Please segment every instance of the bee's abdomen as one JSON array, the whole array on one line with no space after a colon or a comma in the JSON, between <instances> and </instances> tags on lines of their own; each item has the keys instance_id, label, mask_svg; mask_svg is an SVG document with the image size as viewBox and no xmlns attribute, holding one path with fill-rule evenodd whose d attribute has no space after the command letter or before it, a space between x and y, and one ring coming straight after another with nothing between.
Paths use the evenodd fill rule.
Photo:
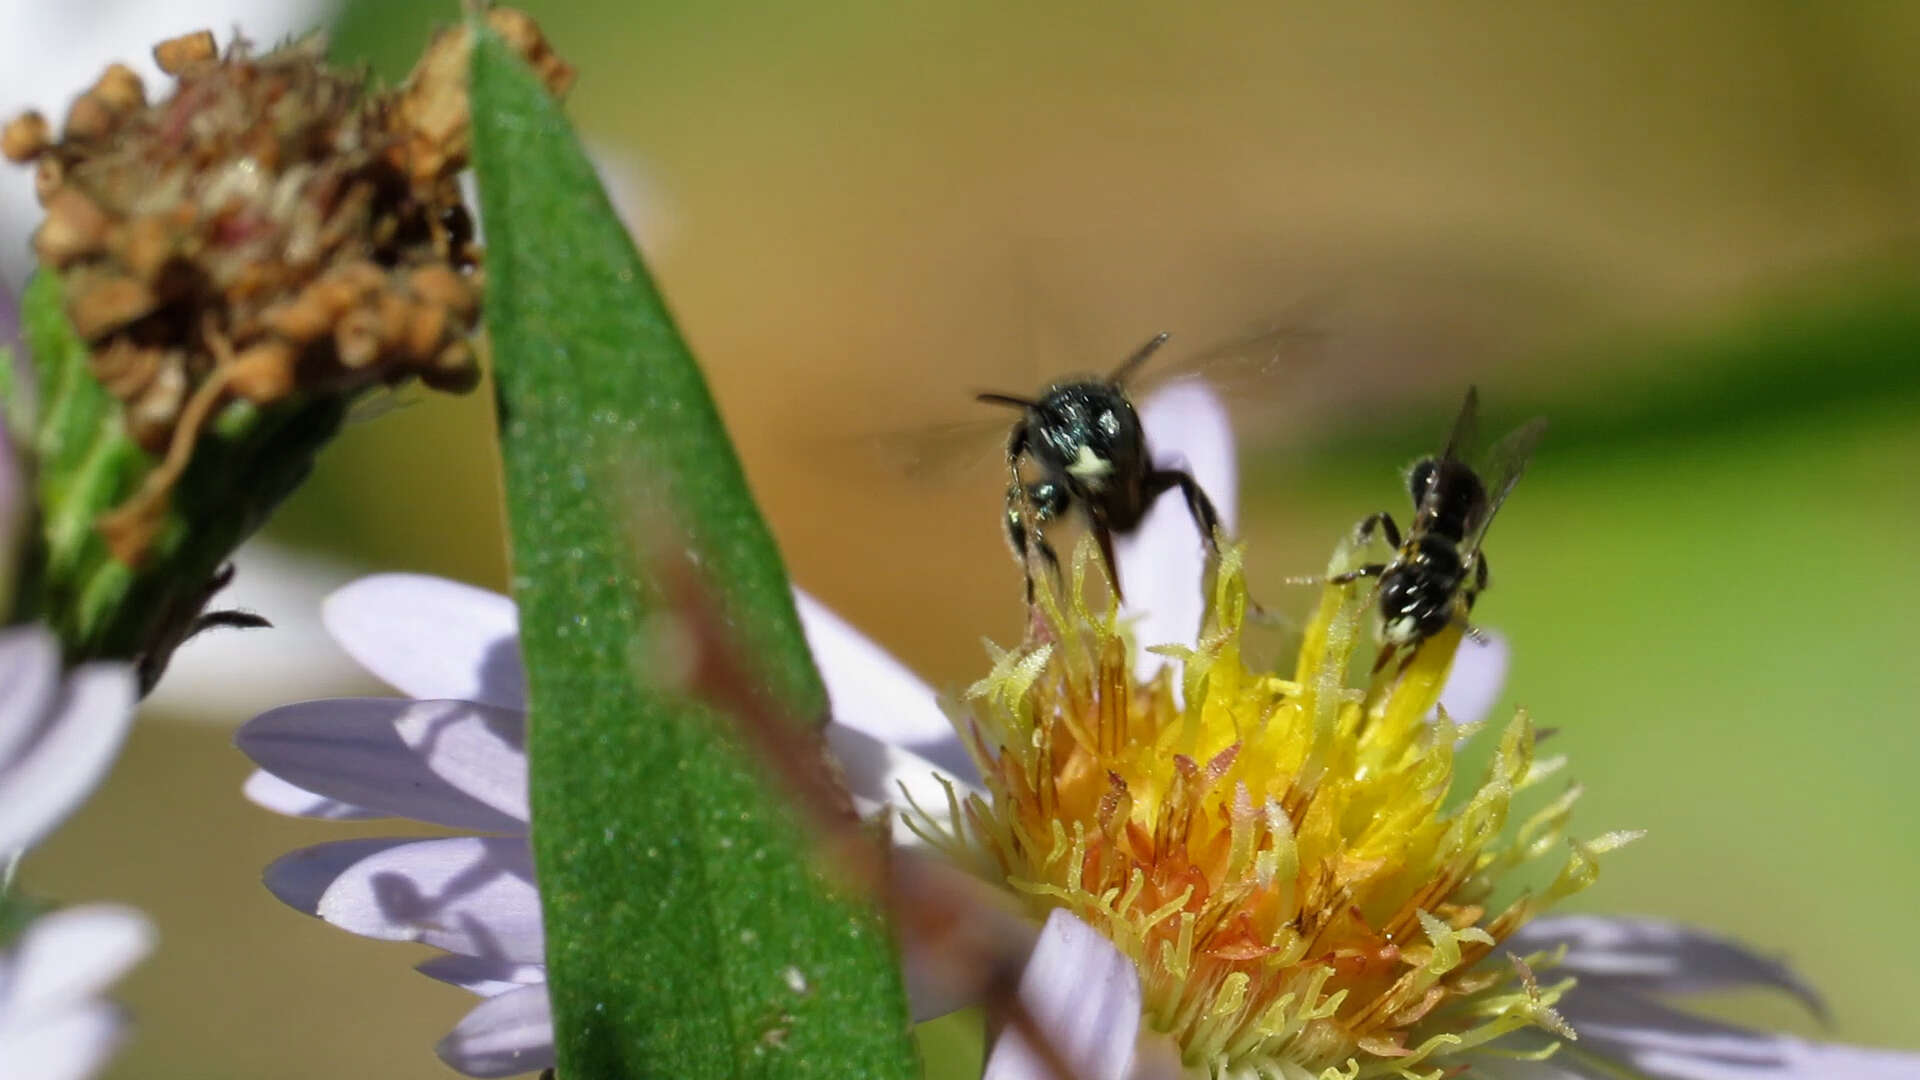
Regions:
<instances>
[{"instance_id":1,"label":"bee's abdomen","mask_svg":"<svg viewBox=\"0 0 1920 1080\"><path fill-rule=\"evenodd\" d=\"M1409 546L1405 562L1418 577L1430 581L1440 592L1451 593L1464 576L1463 560L1455 543L1444 536L1429 534L1415 538Z\"/></svg>"},{"instance_id":2,"label":"bee's abdomen","mask_svg":"<svg viewBox=\"0 0 1920 1080\"><path fill-rule=\"evenodd\" d=\"M1383 574L1380 584L1379 611L1390 642L1411 643L1439 632L1453 618L1454 600L1464 576L1462 559L1455 545L1444 537L1425 535L1411 541L1401 558Z\"/></svg>"}]
</instances>

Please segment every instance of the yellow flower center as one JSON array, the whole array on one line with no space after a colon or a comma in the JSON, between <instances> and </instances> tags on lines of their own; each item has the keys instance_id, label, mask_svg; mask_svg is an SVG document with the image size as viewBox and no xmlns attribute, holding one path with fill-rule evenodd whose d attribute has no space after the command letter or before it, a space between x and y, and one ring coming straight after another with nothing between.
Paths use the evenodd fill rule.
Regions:
<instances>
[{"instance_id":1,"label":"yellow flower center","mask_svg":"<svg viewBox=\"0 0 1920 1080\"><path fill-rule=\"evenodd\" d=\"M1043 592L1037 629L1020 649L997 654L993 673L970 689L969 740L992 798L965 799L963 837L926 834L1024 896L1037 915L1062 906L1103 931L1139 968L1147 1027L1171 1035L1191 1073L1219 1077L1436 1077L1466 1062L1457 1056L1528 1025L1571 1038L1551 1006L1568 984L1539 987L1524 958L1489 958L1507 935L1546 906L1592 882L1596 854L1633 838L1623 832L1580 844L1563 833L1577 789L1556 798L1503 838L1514 796L1561 764L1534 758L1534 730L1523 711L1505 729L1487 775L1464 799L1449 803L1459 727L1432 713L1462 635L1456 626L1354 686L1348 684L1371 590L1367 584L1328 586L1304 635L1292 679L1248 670L1239 651L1246 598L1239 551L1228 551L1215 574L1207 623L1195 648L1162 649L1185 660L1179 696L1168 673L1143 682L1132 671L1130 647L1113 612L1093 613L1084 602L1085 548L1076 555L1069 598ZM1501 876L1562 846L1571 851L1551 883L1490 911L1490 899ZM1341 548L1328 576L1353 566L1353 551Z\"/></svg>"}]
</instances>

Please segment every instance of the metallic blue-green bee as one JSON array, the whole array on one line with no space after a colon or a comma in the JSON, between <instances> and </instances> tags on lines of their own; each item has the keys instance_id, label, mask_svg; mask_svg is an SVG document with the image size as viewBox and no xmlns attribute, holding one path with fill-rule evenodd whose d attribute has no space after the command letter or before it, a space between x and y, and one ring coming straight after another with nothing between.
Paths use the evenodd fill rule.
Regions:
<instances>
[{"instance_id":1,"label":"metallic blue-green bee","mask_svg":"<svg viewBox=\"0 0 1920 1080\"><path fill-rule=\"evenodd\" d=\"M1133 532L1157 497L1178 486L1204 542L1217 554L1215 534L1219 518L1210 499L1188 470L1155 466L1138 414L1126 390L1126 381L1170 336L1162 331L1106 376L1062 381L1051 385L1036 399L1000 393L981 393L979 401L1015 407L1023 412L1009 436L1006 454L1010 480L1006 495L1006 532L1011 548L1026 574L1027 600L1033 600L1032 557L1037 554L1055 575L1059 570L1058 555L1042 531L1048 523L1077 508L1098 545L1117 599L1121 595L1112 537ZM1022 474L1023 462L1032 464L1032 480Z\"/></svg>"}]
</instances>

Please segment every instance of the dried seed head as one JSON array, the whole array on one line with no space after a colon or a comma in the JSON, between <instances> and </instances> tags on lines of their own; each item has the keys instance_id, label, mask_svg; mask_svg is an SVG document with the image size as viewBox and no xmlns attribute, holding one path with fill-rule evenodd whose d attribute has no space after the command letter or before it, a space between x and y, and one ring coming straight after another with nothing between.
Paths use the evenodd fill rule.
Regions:
<instances>
[{"instance_id":1,"label":"dried seed head","mask_svg":"<svg viewBox=\"0 0 1920 1080\"><path fill-rule=\"evenodd\" d=\"M79 190L62 186L44 200L47 216L34 238L36 255L42 263L52 269L63 269L77 260L99 251L106 242L112 222L108 215L95 201Z\"/></svg>"},{"instance_id":2,"label":"dried seed head","mask_svg":"<svg viewBox=\"0 0 1920 1080\"><path fill-rule=\"evenodd\" d=\"M236 357L228 383L229 388L238 396L254 403L268 403L284 399L293 389L295 367L298 356L293 346L286 341L269 339L252 346Z\"/></svg>"},{"instance_id":3,"label":"dried seed head","mask_svg":"<svg viewBox=\"0 0 1920 1080\"><path fill-rule=\"evenodd\" d=\"M85 339L107 339L115 332L152 313L158 305L158 297L148 284L130 276L89 268L75 273L74 280L85 284L68 308L68 314L77 332Z\"/></svg>"},{"instance_id":4,"label":"dried seed head","mask_svg":"<svg viewBox=\"0 0 1920 1080\"><path fill-rule=\"evenodd\" d=\"M395 124L406 136L396 156L416 182L449 175L463 167L470 150L469 112L466 91L472 35L465 25L441 31L435 36L395 102ZM531 66L552 94L562 96L572 83L576 72L552 52L537 25L525 14L509 8L492 8L484 15L490 28Z\"/></svg>"},{"instance_id":5,"label":"dried seed head","mask_svg":"<svg viewBox=\"0 0 1920 1080\"><path fill-rule=\"evenodd\" d=\"M116 114L129 112L146 104L144 87L138 75L124 64L114 63L107 68L88 95Z\"/></svg>"},{"instance_id":6,"label":"dried seed head","mask_svg":"<svg viewBox=\"0 0 1920 1080\"><path fill-rule=\"evenodd\" d=\"M0 151L10 162L21 163L31 160L46 150L51 142L49 126L44 116L36 111L30 111L14 118L0 134Z\"/></svg>"},{"instance_id":7,"label":"dried seed head","mask_svg":"<svg viewBox=\"0 0 1920 1080\"><path fill-rule=\"evenodd\" d=\"M213 59L217 51L214 37L211 31L203 30L160 42L153 48L153 55L158 66L168 75L179 75L192 65Z\"/></svg>"},{"instance_id":8,"label":"dried seed head","mask_svg":"<svg viewBox=\"0 0 1920 1080\"><path fill-rule=\"evenodd\" d=\"M479 376L468 340L480 321L479 255L456 181L470 151L467 69L472 34L464 27L436 35L406 83L391 92L370 89L363 73L328 67L317 35L258 56L239 39L222 56L206 30L159 43L153 56L178 85L152 104L134 71L115 63L71 106L57 142L38 113L17 117L0 136L0 148L11 161L36 163L36 188L47 215L34 240L42 265L62 276L70 322L91 351L92 372L122 405L129 430L143 447L164 457L154 481L112 515L116 552L135 563L202 426L236 398L262 406L420 379L435 389L470 389ZM573 79L529 18L497 8L485 17L558 93Z\"/></svg>"}]
</instances>

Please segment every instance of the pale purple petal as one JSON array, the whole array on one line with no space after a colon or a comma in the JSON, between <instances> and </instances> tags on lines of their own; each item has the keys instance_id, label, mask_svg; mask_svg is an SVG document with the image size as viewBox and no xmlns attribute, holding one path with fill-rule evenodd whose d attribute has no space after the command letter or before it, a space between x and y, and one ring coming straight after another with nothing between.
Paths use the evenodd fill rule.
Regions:
<instances>
[{"instance_id":1,"label":"pale purple petal","mask_svg":"<svg viewBox=\"0 0 1920 1080\"><path fill-rule=\"evenodd\" d=\"M136 682L130 665L94 663L80 666L67 677L47 730L12 762L0 767L0 853L30 848L76 809L102 780L115 759L133 718Z\"/></svg>"},{"instance_id":2,"label":"pale purple petal","mask_svg":"<svg viewBox=\"0 0 1920 1080\"><path fill-rule=\"evenodd\" d=\"M37 624L0 631L0 773L4 773L9 764L30 742L41 734L57 694L61 667L59 645L51 631Z\"/></svg>"},{"instance_id":3,"label":"pale purple petal","mask_svg":"<svg viewBox=\"0 0 1920 1080\"><path fill-rule=\"evenodd\" d=\"M357 934L387 940L417 941L454 952L532 964L544 960L539 898L534 883L532 853L524 838L457 837L408 843L378 851L347 866L325 887L313 909L320 918Z\"/></svg>"},{"instance_id":4,"label":"pale purple petal","mask_svg":"<svg viewBox=\"0 0 1920 1080\"><path fill-rule=\"evenodd\" d=\"M523 834L526 820L506 813L435 772L398 729L405 723L421 733L424 743L438 724L458 726L466 716L476 723L512 727L519 715L462 701L416 701L388 698L350 698L292 704L264 713L241 726L234 744L254 762L297 787L368 810L451 827ZM477 785L490 800L501 796L498 784ZM525 785L523 768L506 782Z\"/></svg>"},{"instance_id":5,"label":"pale purple petal","mask_svg":"<svg viewBox=\"0 0 1920 1080\"><path fill-rule=\"evenodd\" d=\"M553 1029L546 986L529 986L492 998L473 1009L435 1049L445 1064L468 1076L484 1078L505 1077L544 1069L554 1064Z\"/></svg>"},{"instance_id":6,"label":"pale purple petal","mask_svg":"<svg viewBox=\"0 0 1920 1080\"><path fill-rule=\"evenodd\" d=\"M525 712L464 702L422 702L404 712L395 723L397 732L434 773L471 797L520 823L529 821L528 767L524 744Z\"/></svg>"},{"instance_id":7,"label":"pale purple petal","mask_svg":"<svg viewBox=\"0 0 1920 1080\"><path fill-rule=\"evenodd\" d=\"M1481 630L1481 641L1470 636L1462 639L1439 697L1439 703L1454 724L1464 726L1479 723L1485 719L1503 691L1510 657L1509 645L1503 635Z\"/></svg>"},{"instance_id":8,"label":"pale purple petal","mask_svg":"<svg viewBox=\"0 0 1920 1080\"><path fill-rule=\"evenodd\" d=\"M1133 1059L1127 1073L1127 1080L1187 1080L1189 1074L1183 1065L1180 1051L1171 1036L1149 1030L1137 1041Z\"/></svg>"},{"instance_id":9,"label":"pale purple petal","mask_svg":"<svg viewBox=\"0 0 1920 1080\"><path fill-rule=\"evenodd\" d=\"M383 681L416 698L459 699L525 710L525 679L517 642L517 614L512 600L486 590L440 578L413 574L381 574L361 579L333 593L323 605L322 621L348 654Z\"/></svg>"},{"instance_id":10,"label":"pale purple petal","mask_svg":"<svg viewBox=\"0 0 1920 1080\"><path fill-rule=\"evenodd\" d=\"M805 635L828 692L834 721L885 742L912 745L955 740L950 720L940 707L935 692L892 655L810 595L795 588L794 597Z\"/></svg>"},{"instance_id":11,"label":"pale purple petal","mask_svg":"<svg viewBox=\"0 0 1920 1080\"><path fill-rule=\"evenodd\" d=\"M308 915L318 916L319 904L327 888L351 866L378 853L420 842L418 838L394 837L369 837L326 843L296 850L269 864L262 876L263 884L282 902Z\"/></svg>"},{"instance_id":12,"label":"pale purple petal","mask_svg":"<svg viewBox=\"0 0 1920 1080\"><path fill-rule=\"evenodd\" d=\"M484 957L445 953L416 965L416 970L429 977L484 997L493 997L521 987L546 982L546 970L543 964L513 962L497 957Z\"/></svg>"},{"instance_id":13,"label":"pale purple petal","mask_svg":"<svg viewBox=\"0 0 1920 1080\"><path fill-rule=\"evenodd\" d=\"M349 821L379 818L385 815L317 794L287 782L264 770L256 769L243 784L243 795L257 805L280 814L324 820Z\"/></svg>"},{"instance_id":14,"label":"pale purple petal","mask_svg":"<svg viewBox=\"0 0 1920 1080\"><path fill-rule=\"evenodd\" d=\"M665 253L682 222L666 192L646 163L625 148L587 137L586 149L617 216L641 247L656 261ZM478 206L478 199L469 194L466 200L469 206Z\"/></svg>"},{"instance_id":15,"label":"pale purple petal","mask_svg":"<svg viewBox=\"0 0 1920 1080\"><path fill-rule=\"evenodd\" d=\"M1166 660L1144 649L1163 644L1194 645L1206 603L1201 584L1208 550L1178 489L1162 494L1135 534L1117 538L1117 559L1128 612L1139 616L1134 628L1137 668L1144 676L1156 671ZM1188 381L1171 384L1148 397L1140 409L1150 447L1160 467L1186 467L1219 510L1222 529L1231 536L1237 523L1237 474L1231 426L1222 401L1203 382Z\"/></svg>"},{"instance_id":16,"label":"pale purple petal","mask_svg":"<svg viewBox=\"0 0 1920 1080\"><path fill-rule=\"evenodd\" d=\"M1560 1012L1581 1036L1578 1045L1582 1051L1625 1064L1655 1080L1915 1080L1920 1077L1920 1053L1880 1050L1815 1042L1791 1036L1752 1031L1693 1016L1625 991L1577 987L1559 1003Z\"/></svg>"},{"instance_id":17,"label":"pale purple petal","mask_svg":"<svg viewBox=\"0 0 1920 1080\"><path fill-rule=\"evenodd\" d=\"M1798 999L1815 1016L1826 1020L1826 1007L1816 990L1783 962L1754 952L1732 939L1680 924L1652 918L1563 915L1532 920L1508 939L1506 950L1523 954L1566 947L1564 958L1554 970L1577 976L1581 985L1595 990L1616 988L1657 993L1693 993L1761 986L1782 990Z\"/></svg>"},{"instance_id":18,"label":"pale purple petal","mask_svg":"<svg viewBox=\"0 0 1920 1080\"><path fill-rule=\"evenodd\" d=\"M139 912L118 905L98 904L60 910L31 922L9 955L0 956L0 1076L47 1080L83 1080L101 1069L120 1041L123 1023L119 1009L96 998L152 949L155 936L151 925Z\"/></svg>"},{"instance_id":19,"label":"pale purple petal","mask_svg":"<svg viewBox=\"0 0 1920 1080\"><path fill-rule=\"evenodd\" d=\"M34 920L22 935L5 967L5 978L0 984L0 1027L26 1026L83 1005L102 992L151 951L156 937L152 926L140 912L119 905L95 904L56 911Z\"/></svg>"},{"instance_id":20,"label":"pale purple petal","mask_svg":"<svg viewBox=\"0 0 1920 1080\"><path fill-rule=\"evenodd\" d=\"M981 1002L991 992L1006 964L1021 964L1033 951L1041 932L1022 909L1020 902L1008 891L950 861L942 854L910 849L896 851L889 866L896 898L904 908L918 910L930 904L942 911L967 912L967 917L921 920L916 932L899 935L900 959L911 1017L917 1024Z\"/></svg>"},{"instance_id":21,"label":"pale purple petal","mask_svg":"<svg viewBox=\"0 0 1920 1080\"><path fill-rule=\"evenodd\" d=\"M25 1080L86 1080L101 1071L124 1038L125 1021L120 1009L103 1001L80 1005L26 1026L0 1025L0 1076Z\"/></svg>"},{"instance_id":22,"label":"pale purple petal","mask_svg":"<svg viewBox=\"0 0 1920 1080\"><path fill-rule=\"evenodd\" d=\"M1020 1000L1038 1024L1052 1036L1053 1045L1080 1080L1124 1080L1129 1074L1140 1024L1141 987L1133 964L1095 929L1063 909L1056 909L1048 918L1020 981ZM983 1080L1052 1080L1054 1074L1040 1054L1011 1026L999 1036L987 1063Z\"/></svg>"},{"instance_id":23,"label":"pale purple petal","mask_svg":"<svg viewBox=\"0 0 1920 1080\"><path fill-rule=\"evenodd\" d=\"M937 822L951 826L947 790L936 777L942 770L911 752L835 722L825 728L828 744L863 814L889 803L901 808L893 815L894 841L907 845L919 844L919 838L906 824L903 789L918 807L933 816ZM962 800L978 791L970 785L954 779L956 795Z\"/></svg>"}]
</instances>

